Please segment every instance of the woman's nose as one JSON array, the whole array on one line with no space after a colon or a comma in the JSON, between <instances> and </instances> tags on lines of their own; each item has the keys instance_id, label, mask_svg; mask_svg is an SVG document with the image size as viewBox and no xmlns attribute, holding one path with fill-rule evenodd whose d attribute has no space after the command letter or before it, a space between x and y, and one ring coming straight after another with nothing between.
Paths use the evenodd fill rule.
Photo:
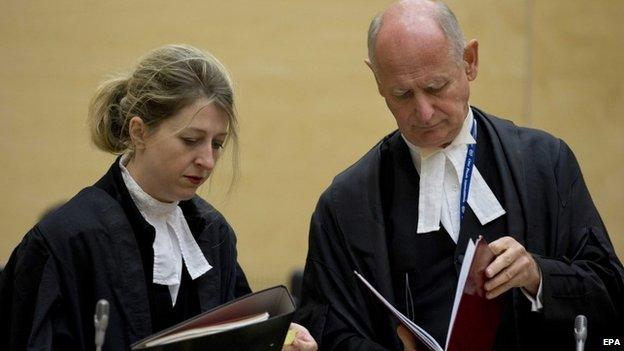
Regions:
<instances>
[{"instance_id":1,"label":"woman's nose","mask_svg":"<svg viewBox=\"0 0 624 351\"><path fill-rule=\"evenodd\" d=\"M210 171L214 168L215 164L215 159L213 151L211 147L209 151L202 152L195 160L195 164L202 168L206 169L206 170Z\"/></svg>"}]
</instances>

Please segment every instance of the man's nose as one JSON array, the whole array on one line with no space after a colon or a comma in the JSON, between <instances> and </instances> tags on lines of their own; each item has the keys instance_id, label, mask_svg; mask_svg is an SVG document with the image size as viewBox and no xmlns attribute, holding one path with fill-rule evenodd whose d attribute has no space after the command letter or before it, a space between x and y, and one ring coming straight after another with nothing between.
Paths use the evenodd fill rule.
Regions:
<instances>
[{"instance_id":1,"label":"man's nose","mask_svg":"<svg viewBox=\"0 0 624 351\"><path fill-rule=\"evenodd\" d=\"M431 122L432 117L434 113L434 108L431 101L425 96L420 96L416 95L418 96L414 96L414 111L419 123L425 126Z\"/></svg>"}]
</instances>

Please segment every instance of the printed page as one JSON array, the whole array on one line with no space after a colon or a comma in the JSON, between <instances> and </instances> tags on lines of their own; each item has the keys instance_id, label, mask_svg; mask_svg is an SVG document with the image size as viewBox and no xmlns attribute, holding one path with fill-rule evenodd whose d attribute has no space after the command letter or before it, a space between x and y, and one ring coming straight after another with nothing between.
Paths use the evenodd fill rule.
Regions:
<instances>
[{"instance_id":1,"label":"printed page","mask_svg":"<svg viewBox=\"0 0 624 351\"><path fill-rule=\"evenodd\" d=\"M257 314L223 322L213 325L185 330L180 332L168 335L151 341L146 344L146 347L152 347L194 338L208 335L244 326L264 321L269 318L269 313L267 312Z\"/></svg>"},{"instance_id":2,"label":"printed page","mask_svg":"<svg viewBox=\"0 0 624 351\"><path fill-rule=\"evenodd\" d=\"M386 307L400 322L414 334L425 346L434 351L443 351L442 347L437 342L432 336L404 315L393 306L361 275L356 271L354 271L355 274L362 282Z\"/></svg>"}]
</instances>

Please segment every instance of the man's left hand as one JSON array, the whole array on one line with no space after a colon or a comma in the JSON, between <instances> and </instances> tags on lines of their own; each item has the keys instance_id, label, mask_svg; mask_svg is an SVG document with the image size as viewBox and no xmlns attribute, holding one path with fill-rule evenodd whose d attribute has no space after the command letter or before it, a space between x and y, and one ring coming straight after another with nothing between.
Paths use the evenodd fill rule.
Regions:
<instances>
[{"instance_id":1,"label":"man's left hand","mask_svg":"<svg viewBox=\"0 0 624 351\"><path fill-rule=\"evenodd\" d=\"M497 257L486 269L486 275L489 280L485 283L486 297L489 299L495 298L513 287L520 287L524 289L534 296L537 294L541 278L541 274L538 266L531 254L527 252L525 248L512 237L506 236L490 243L489 247Z\"/></svg>"}]
</instances>

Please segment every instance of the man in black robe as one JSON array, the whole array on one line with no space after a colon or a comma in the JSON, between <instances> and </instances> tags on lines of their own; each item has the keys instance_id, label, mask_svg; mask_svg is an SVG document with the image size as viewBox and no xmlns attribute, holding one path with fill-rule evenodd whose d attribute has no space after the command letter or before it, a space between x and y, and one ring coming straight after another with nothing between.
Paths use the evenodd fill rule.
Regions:
<instances>
[{"instance_id":1,"label":"man in black robe","mask_svg":"<svg viewBox=\"0 0 624 351\"><path fill-rule=\"evenodd\" d=\"M357 281L353 271L361 272L396 308L427 330L444 346L459 271L468 240L483 234L497 258L487 267L486 298L502 297L506 303L493 350L534 350L571 349L574 345L573 321L579 313L588 317L589 345L598 348L604 338L621 338L624 328L624 271L587 189L575 156L564 142L544 132L518 127L469 105L469 82L476 78L478 69L478 44L474 39L466 44L452 12L439 1L412 0L396 3L372 21L369 31L369 65L377 82L379 91L396 120L399 129L383 139L362 158L335 178L330 187L322 194L311 221L309 249L304 276L299 321L308 327L322 350L383 350L404 348L396 333L396 324L380 304ZM448 196L462 193L467 189L465 198ZM467 171L472 182L462 182Z\"/></svg>"}]
</instances>

